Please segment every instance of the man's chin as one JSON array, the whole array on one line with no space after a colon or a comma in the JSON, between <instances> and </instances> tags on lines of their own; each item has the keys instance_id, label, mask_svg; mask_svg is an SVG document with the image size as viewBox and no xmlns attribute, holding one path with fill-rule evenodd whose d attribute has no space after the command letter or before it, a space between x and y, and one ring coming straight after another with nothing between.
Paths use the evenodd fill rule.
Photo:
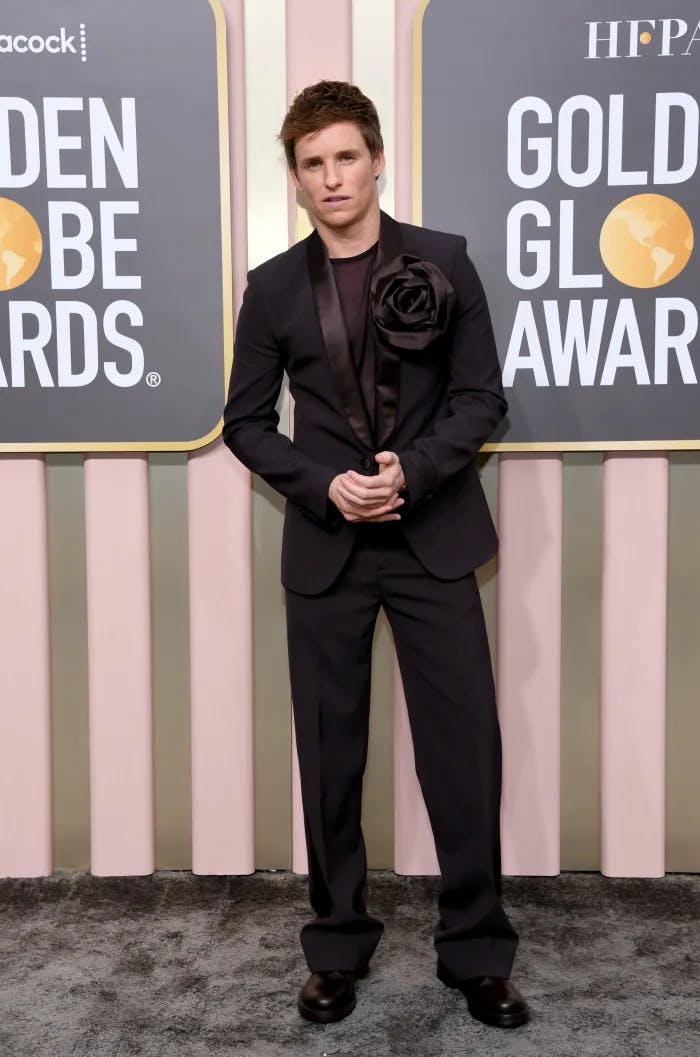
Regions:
<instances>
[{"instance_id":1,"label":"man's chin","mask_svg":"<svg viewBox=\"0 0 700 1057\"><path fill-rule=\"evenodd\" d=\"M344 209L324 210L322 214L322 219L328 226L335 227L346 227L354 221L359 218L359 210L349 209Z\"/></svg>"},{"instance_id":2,"label":"man's chin","mask_svg":"<svg viewBox=\"0 0 700 1057\"><path fill-rule=\"evenodd\" d=\"M335 229L341 229L349 227L363 218L363 210L353 203L349 202L343 207L329 208L323 204L321 206L321 212L316 214L317 219L320 219L327 227Z\"/></svg>"}]
</instances>

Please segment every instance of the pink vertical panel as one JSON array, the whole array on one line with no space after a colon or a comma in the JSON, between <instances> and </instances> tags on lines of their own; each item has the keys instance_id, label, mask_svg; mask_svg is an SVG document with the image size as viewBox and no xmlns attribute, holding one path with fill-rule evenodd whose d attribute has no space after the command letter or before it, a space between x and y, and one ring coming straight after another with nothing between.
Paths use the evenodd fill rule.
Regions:
<instances>
[{"instance_id":1,"label":"pink vertical panel","mask_svg":"<svg viewBox=\"0 0 700 1057\"><path fill-rule=\"evenodd\" d=\"M512 453L499 456L499 535L498 622L499 638L497 679L499 716L503 743L502 833L502 866L504 874L556 875L560 868L560 753L562 490L562 458L556 453L539 455Z\"/></svg>"},{"instance_id":2,"label":"pink vertical panel","mask_svg":"<svg viewBox=\"0 0 700 1057\"><path fill-rule=\"evenodd\" d=\"M667 528L668 506L668 460L665 455L607 454L603 468L603 545L601 689L602 872L609 876L660 877L665 873L665 748Z\"/></svg>"},{"instance_id":3,"label":"pink vertical panel","mask_svg":"<svg viewBox=\"0 0 700 1057\"><path fill-rule=\"evenodd\" d=\"M395 16L395 114L396 186L395 190L396 218L405 222L413 222L412 208L413 118L413 29L417 11L423 4L423 0L397 0Z\"/></svg>"},{"instance_id":4,"label":"pink vertical panel","mask_svg":"<svg viewBox=\"0 0 700 1057\"><path fill-rule=\"evenodd\" d=\"M289 104L301 89L322 79L348 80L350 75L351 8L348 0L334 0L333 4L324 0L287 0L286 11L287 45L287 99ZM308 873L308 865L304 834L301 791L292 718L292 804L293 870L298 873ZM290 200L292 210L296 210L296 195L290 183ZM293 401L290 396L290 419L293 428Z\"/></svg>"},{"instance_id":5,"label":"pink vertical panel","mask_svg":"<svg viewBox=\"0 0 700 1057\"><path fill-rule=\"evenodd\" d=\"M415 770L414 754L400 673L396 664L394 686L394 864L397 874L438 874L439 870L432 831ZM413 30L416 13L423 5L423 0L402 0L396 6L395 24L396 28L395 63L396 93L396 158L394 170L396 174L396 219L413 223L412 205L413 95Z\"/></svg>"},{"instance_id":6,"label":"pink vertical panel","mask_svg":"<svg viewBox=\"0 0 700 1057\"><path fill-rule=\"evenodd\" d=\"M89 694L91 830L91 872L96 875L144 875L154 870L150 588L148 466L147 455L126 456L103 454L85 456L85 495Z\"/></svg>"},{"instance_id":7,"label":"pink vertical panel","mask_svg":"<svg viewBox=\"0 0 700 1057\"><path fill-rule=\"evenodd\" d=\"M252 628L252 597L250 537L251 498L250 473L231 454L221 441L189 459L189 540L193 829L193 872L200 874L241 874L254 872Z\"/></svg>"},{"instance_id":8,"label":"pink vertical panel","mask_svg":"<svg viewBox=\"0 0 700 1057\"><path fill-rule=\"evenodd\" d=\"M287 56L287 81L288 103L304 87L325 78L329 79L348 80L350 73L351 7L350 0L334 0L333 4L325 0L287 0L286 8Z\"/></svg>"},{"instance_id":9,"label":"pink vertical panel","mask_svg":"<svg viewBox=\"0 0 700 1057\"><path fill-rule=\"evenodd\" d=\"M52 869L51 794L51 751L46 501L44 460L39 456L7 455L0 457L0 485L4 504L0 525L0 552L3 557L2 592L0 599L0 641L2 649L0 668L0 877L30 877L50 875Z\"/></svg>"},{"instance_id":10,"label":"pink vertical panel","mask_svg":"<svg viewBox=\"0 0 700 1057\"><path fill-rule=\"evenodd\" d=\"M254 873L252 624L251 540L250 536L251 504L250 472L234 458L220 439L190 456L188 470L189 498L189 538L193 873L203 874ZM232 226L235 301L238 308L246 282L246 201L245 106L243 0L222 0L228 29L229 119L230 123Z\"/></svg>"}]
</instances>

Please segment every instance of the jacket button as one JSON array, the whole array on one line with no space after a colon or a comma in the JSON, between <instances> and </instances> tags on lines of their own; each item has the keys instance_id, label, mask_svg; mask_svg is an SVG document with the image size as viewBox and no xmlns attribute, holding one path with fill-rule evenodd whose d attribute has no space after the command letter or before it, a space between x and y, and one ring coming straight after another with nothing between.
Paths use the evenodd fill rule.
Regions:
<instances>
[{"instance_id":1,"label":"jacket button","mask_svg":"<svg viewBox=\"0 0 700 1057\"><path fill-rule=\"evenodd\" d=\"M363 469L368 470L372 468L372 462L369 457L362 457L362 462L361 464Z\"/></svg>"}]
</instances>

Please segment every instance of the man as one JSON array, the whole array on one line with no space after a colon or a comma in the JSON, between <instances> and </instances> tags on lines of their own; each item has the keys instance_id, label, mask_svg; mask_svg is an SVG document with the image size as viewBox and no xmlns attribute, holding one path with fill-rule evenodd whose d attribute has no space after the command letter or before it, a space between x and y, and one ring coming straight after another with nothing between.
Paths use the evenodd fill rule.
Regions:
<instances>
[{"instance_id":1,"label":"man","mask_svg":"<svg viewBox=\"0 0 700 1057\"><path fill-rule=\"evenodd\" d=\"M488 307L464 238L395 221L379 208L377 182L385 161L377 110L355 85L323 80L299 93L286 115L280 134L294 186L305 194L316 228L308 238L250 271L238 320L222 438L239 459L286 497L280 574L285 589L289 663L309 867L309 898L316 917L301 929L300 939L311 973L299 996L299 1012L318 1023L339 1020L356 1007L355 980L365 974L384 927L365 907L366 853L360 822L362 785L367 753L372 638L379 607L384 606L394 636L412 733L417 773L433 831L442 879L435 939L438 979L464 993L472 1016L500 1027L525 1023L529 1008L509 976L519 938L502 908L500 843L501 741L487 637L474 569L494 554L498 542L474 462L477 452L507 410ZM295 403L293 441L278 431L277 401L285 369Z\"/></svg>"}]
</instances>

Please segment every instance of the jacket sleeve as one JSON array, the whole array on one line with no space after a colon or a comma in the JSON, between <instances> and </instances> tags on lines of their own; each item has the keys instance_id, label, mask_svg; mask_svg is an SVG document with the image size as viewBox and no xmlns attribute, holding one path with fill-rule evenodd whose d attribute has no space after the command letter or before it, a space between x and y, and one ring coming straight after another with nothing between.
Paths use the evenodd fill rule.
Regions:
<instances>
[{"instance_id":1,"label":"jacket sleeve","mask_svg":"<svg viewBox=\"0 0 700 1057\"><path fill-rule=\"evenodd\" d=\"M244 465L257 474L314 520L328 528L336 526L344 518L328 495L328 489L337 471L318 462L297 448L291 439L278 431L279 416L275 409L281 388L284 369L282 353L273 333L255 278L250 271L235 331L233 359L227 398L223 416L222 438L229 448Z\"/></svg>"},{"instance_id":2,"label":"jacket sleeve","mask_svg":"<svg viewBox=\"0 0 700 1057\"><path fill-rule=\"evenodd\" d=\"M416 438L401 451L397 452L406 481L412 509L432 496L435 490L449 478L464 468L475 456L508 410L508 405L503 392L500 366L485 292L472 260L468 255L464 236L458 236L451 283L456 291L455 320L449 359L448 415L433 424L431 432Z\"/></svg>"}]
</instances>

